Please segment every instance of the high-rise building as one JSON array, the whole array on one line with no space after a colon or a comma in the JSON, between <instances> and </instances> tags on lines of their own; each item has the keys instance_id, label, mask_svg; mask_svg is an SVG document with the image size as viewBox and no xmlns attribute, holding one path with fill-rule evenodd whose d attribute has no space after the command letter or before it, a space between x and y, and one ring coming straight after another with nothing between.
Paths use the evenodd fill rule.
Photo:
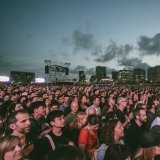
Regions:
<instances>
[{"instance_id":1,"label":"high-rise building","mask_svg":"<svg viewBox=\"0 0 160 160\"><path fill-rule=\"evenodd\" d=\"M156 66L155 67L156 73L155 76L156 74L155 79L156 82L160 82L160 65Z\"/></svg>"},{"instance_id":2,"label":"high-rise building","mask_svg":"<svg viewBox=\"0 0 160 160\"><path fill-rule=\"evenodd\" d=\"M100 66L96 66L96 77L98 82L100 82L101 79L106 78L106 67Z\"/></svg>"},{"instance_id":3,"label":"high-rise building","mask_svg":"<svg viewBox=\"0 0 160 160\"><path fill-rule=\"evenodd\" d=\"M119 80L118 79L118 73L120 72L116 71L112 71L112 79L115 81Z\"/></svg>"},{"instance_id":4,"label":"high-rise building","mask_svg":"<svg viewBox=\"0 0 160 160\"><path fill-rule=\"evenodd\" d=\"M84 71L79 71L79 82L83 82L85 80L86 76L84 73Z\"/></svg>"},{"instance_id":5,"label":"high-rise building","mask_svg":"<svg viewBox=\"0 0 160 160\"><path fill-rule=\"evenodd\" d=\"M148 81L151 81L149 82L154 81L156 80L156 68L154 67L149 67L148 70Z\"/></svg>"},{"instance_id":6,"label":"high-rise building","mask_svg":"<svg viewBox=\"0 0 160 160\"><path fill-rule=\"evenodd\" d=\"M118 74L118 81L122 83L128 82L132 82L133 80L133 72L129 70L120 70Z\"/></svg>"},{"instance_id":7,"label":"high-rise building","mask_svg":"<svg viewBox=\"0 0 160 160\"><path fill-rule=\"evenodd\" d=\"M95 75L92 75L90 81L91 82L97 82L97 79Z\"/></svg>"},{"instance_id":8,"label":"high-rise building","mask_svg":"<svg viewBox=\"0 0 160 160\"><path fill-rule=\"evenodd\" d=\"M133 81L136 82L140 82L145 81L145 70L144 69L136 68L138 69L134 69L133 72Z\"/></svg>"}]
</instances>

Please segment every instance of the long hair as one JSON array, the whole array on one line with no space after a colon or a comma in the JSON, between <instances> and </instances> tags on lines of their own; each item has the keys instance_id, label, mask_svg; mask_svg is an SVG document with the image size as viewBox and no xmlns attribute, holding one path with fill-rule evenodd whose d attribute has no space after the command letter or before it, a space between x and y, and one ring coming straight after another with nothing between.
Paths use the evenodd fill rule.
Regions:
<instances>
[{"instance_id":1,"label":"long hair","mask_svg":"<svg viewBox=\"0 0 160 160\"><path fill-rule=\"evenodd\" d=\"M114 136L114 130L119 120L117 119L112 119L110 120L106 123L102 129L101 138L100 136L101 141L102 141L108 145L108 146L115 143Z\"/></svg>"},{"instance_id":2,"label":"long hair","mask_svg":"<svg viewBox=\"0 0 160 160\"><path fill-rule=\"evenodd\" d=\"M19 143L20 141L18 137L10 135L11 136L7 136L0 138L0 160L4 160L4 156L6 152L11 151L13 147L15 144L15 143Z\"/></svg>"},{"instance_id":3,"label":"long hair","mask_svg":"<svg viewBox=\"0 0 160 160\"><path fill-rule=\"evenodd\" d=\"M80 94L79 99L78 97L78 101L79 107L81 105L82 101L81 101L84 96L85 96L87 99L86 94Z\"/></svg>"},{"instance_id":4,"label":"long hair","mask_svg":"<svg viewBox=\"0 0 160 160\"><path fill-rule=\"evenodd\" d=\"M80 130L83 126L81 122L81 120L82 120L88 115L84 112L79 112L73 124L72 128L76 128Z\"/></svg>"}]
</instances>

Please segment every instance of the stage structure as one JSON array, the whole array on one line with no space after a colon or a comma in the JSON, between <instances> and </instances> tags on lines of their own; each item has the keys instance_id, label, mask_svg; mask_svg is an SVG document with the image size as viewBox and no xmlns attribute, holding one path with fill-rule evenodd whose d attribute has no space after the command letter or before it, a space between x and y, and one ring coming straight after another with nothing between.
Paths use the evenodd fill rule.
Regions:
<instances>
[{"instance_id":1,"label":"stage structure","mask_svg":"<svg viewBox=\"0 0 160 160\"><path fill-rule=\"evenodd\" d=\"M69 73L69 66L72 64L70 63L69 63L65 62L67 63L59 62L53 62L50 60L45 60L44 63L46 64L45 68L45 72L47 75L47 80L46 80L47 82L58 81L63 81L67 80L67 76Z\"/></svg>"}]
</instances>

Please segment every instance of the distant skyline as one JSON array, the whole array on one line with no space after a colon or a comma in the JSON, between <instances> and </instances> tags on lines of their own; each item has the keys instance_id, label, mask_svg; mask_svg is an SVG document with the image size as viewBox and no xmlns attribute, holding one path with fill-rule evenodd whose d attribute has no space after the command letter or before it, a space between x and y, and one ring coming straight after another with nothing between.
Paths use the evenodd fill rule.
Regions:
<instances>
[{"instance_id":1,"label":"distant skyline","mask_svg":"<svg viewBox=\"0 0 160 160\"><path fill-rule=\"evenodd\" d=\"M132 70L135 68L141 68L147 71L148 67L152 67L159 65L160 55L160 1L158 0L151 1L141 0L127 1L129 0L105 0L101 1L97 0L75 0L1 0L0 3L0 55L0 75L9 75L11 71L36 72L36 77L46 77L45 72L45 65L44 61L47 59L58 64L66 63L71 63L69 73L68 79L78 78L78 74L80 70L84 71L88 80L91 75L95 75L95 66L103 66L107 67L107 76L111 76L111 71L126 69Z\"/></svg>"}]
</instances>

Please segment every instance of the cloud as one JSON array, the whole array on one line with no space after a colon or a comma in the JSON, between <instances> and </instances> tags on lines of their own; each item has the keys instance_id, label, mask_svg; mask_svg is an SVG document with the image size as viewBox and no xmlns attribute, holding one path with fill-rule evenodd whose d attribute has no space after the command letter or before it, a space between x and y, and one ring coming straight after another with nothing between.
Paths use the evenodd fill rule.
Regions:
<instances>
[{"instance_id":1,"label":"cloud","mask_svg":"<svg viewBox=\"0 0 160 160\"><path fill-rule=\"evenodd\" d=\"M91 52L92 55L97 55L102 54L102 47L100 45L96 45L92 51Z\"/></svg>"},{"instance_id":2,"label":"cloud","mask_svg":"<svg viewBox=\"0 0 160 160\"><path fill-rule=\"evenodd\" d=\"M62 40L62 44L65 45L69 45L69 39L67 38L63 38Z\"/></svg>"},{"instance_id":3,"label":"cloud","mask_svg":"<svg viewBox=\"0 0 160 160\"><path fill-rule=\"evenodd\" d=\"M100 57L101 58L96 58L95 61L98 62L102 62L102 63L110 61L116 57L120 57L126 55L128 55L133 49L133 47L131 45L127 44L123 46L117 46L116 42L112 41L111 42L107 48L106 47L105 54Z\"/></svg>"},{"instance_id":4,"label":"cloud","mask_svg":"<svg viewBox=\"0 0 160 160\"><path fill-rule=\"evenodd\" d=\"M138 42L139 51L143 51L142 52L141 54L146 55L152 55L154 54L158 56L160 55L160 33L159 33L154 36L155 37L150 38L146 36L140 36L140 40Z\"/></svg>"},{"instance_id":5,"label":"cloud","mask_svg":"<svg viewBox=\"0 0 160 160\"><path fill-rule=\"evenodd\" d=\"M124 66L126 70L127 69L132 70L136 68L139 68L147 70L150 65L146 64L148 63L144 63L143 64L142 59L136 57L134 58L123 57L123 58L117 61L120 66Z\"/></svg>"},{"instance_id":6,"label":"cloud","mask_svg":"<svg viewBox=\"0 0 160 160\"><path fill-rule=\"evenodd\" d=\"M78 65L78 66L73 69L74 70L70 69L70 73L74 74L78 74L79 72L79 71L83 70L84 71L86 67L81 65Z\"/></svg>"},{"instance_id":7,"label":"cloud","mask_svg":"<svg viewBox=\"0 0 160 160\"><path fill-rule=\"evenodd\" d=\"M88 51L92 49L95 44L95 40L93 35L91 34L84 34L77 30L75 30L72 36L73 42L75 46L74 49L74 53L76 53L78 51L82 50L86 50Z\"/></svg>"},{"instance_id":8,"label":"cloud","mask_svg":"<svg viewBox=\"0 0 160 160\"><path fill-rule=\"evenodd\" d=\"M91 75L95 75L95 68L88 68L90 69L86 69L85 74Z\"/></svg>"}]
</instances>

